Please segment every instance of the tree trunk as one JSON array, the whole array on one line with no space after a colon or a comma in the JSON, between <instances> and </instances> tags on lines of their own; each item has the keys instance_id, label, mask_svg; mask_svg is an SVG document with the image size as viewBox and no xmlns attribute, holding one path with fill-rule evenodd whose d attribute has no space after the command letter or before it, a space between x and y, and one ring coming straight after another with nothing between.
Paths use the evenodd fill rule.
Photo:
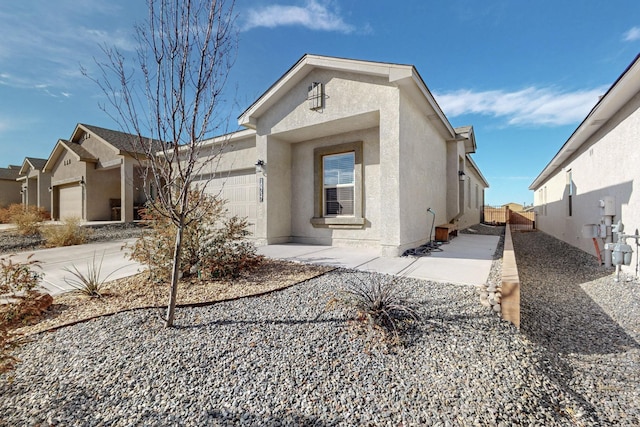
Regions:
<instances>
[{"instance_id":1,"label":"tree trunk","mask_svg":"<svg viewBox=\"0 0 640 427\"><path fill-rule=\"evenodd\" d=\"M176 300L178 287L182 240L184 225L180 224L177 228L176 233L171 280L171 286L166 318L165 327L172 327L174 321Z\"/></svg>"}]
</instances>

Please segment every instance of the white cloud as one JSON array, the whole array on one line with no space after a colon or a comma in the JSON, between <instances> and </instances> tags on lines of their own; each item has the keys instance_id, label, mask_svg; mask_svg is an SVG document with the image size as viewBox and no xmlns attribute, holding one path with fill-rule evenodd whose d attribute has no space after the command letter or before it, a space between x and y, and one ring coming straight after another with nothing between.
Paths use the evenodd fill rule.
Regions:
<instances>
[{"instance_id":1,"label":"white cloud","mask_svg":"<svg viewBox=\"0 0 640 427\"><path fill-rule=\"evenodd\" d=\"M640 40L640 27L636 27L634 26L626 32L624 33L623 40L626 41L633 41Z\"/></svg>"},{"instance_id":2,"label":"white cloud","mask_svg":"<svg viewBox=\"0 0 640 427\"><path fill-rule=\"evenodd\" d=\"M351 33L356 29L351 25L346 23L340 15L337 8L331 8L331 2L323 2L316 0L308 0L304 6L272 5L247 11L247 17L241 29L246 30L259 27L273 28L281 26L302 26L311 30L326 31L334 31L344 33Z\"/></svg>"},{"instance_id":3,"label":"white cloud","mask_svg":"<svg viewBox=\"0 0 640 427\"><path fill-rule=\"evenodd\" d=\"M101 55L99 45L107 43L125 51L133 51L133 27L126 19L122 19L116 7L101 7L99 0L62 0L58 2L50 2L46 0L34 0L30 2L12 2L0 11L0 26L3 30L3 42L0 46L0 84L21 88L43 89L42 85L68 92L79 84L78 80L80 64L91 66L95 63L93 58Z\"/></svg>"},{"instance_id":4,"label":"white cloud","mask_svg":"<svg viewBox=\"0 0 640 427\"><path fill-rule=\"evenodd\" d=\"M518 91L510 92L499 90L477 92L470 90L461 90L445 93L436 94L436 100L447 116L452 117L468 114L476 114L504 118L509 125L539 125L556 126L572 124L583 120L602 94L606 93L607 87L603 86L598 88L571 92L563 92L553 88L543 88L529 87Z\"/></svg>"}]
</instances>

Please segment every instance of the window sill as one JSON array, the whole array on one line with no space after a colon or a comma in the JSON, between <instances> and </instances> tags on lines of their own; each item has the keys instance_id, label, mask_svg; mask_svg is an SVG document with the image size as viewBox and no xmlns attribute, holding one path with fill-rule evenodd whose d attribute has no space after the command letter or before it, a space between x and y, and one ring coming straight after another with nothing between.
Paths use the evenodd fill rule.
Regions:
<instances>
[{"instance_id":1,"label":"window sill","mask_svg":"<svg viewBox=\"0 0 640 427\"><path fill-rule=\"evenodd\" d=\"M311 224L315 227L327 227L331 228L336 227L346 226L350 228L360 228L364 227L366 221L365 218L357 217L312 217L311 220Z\"/></svg>"}]
</instances>

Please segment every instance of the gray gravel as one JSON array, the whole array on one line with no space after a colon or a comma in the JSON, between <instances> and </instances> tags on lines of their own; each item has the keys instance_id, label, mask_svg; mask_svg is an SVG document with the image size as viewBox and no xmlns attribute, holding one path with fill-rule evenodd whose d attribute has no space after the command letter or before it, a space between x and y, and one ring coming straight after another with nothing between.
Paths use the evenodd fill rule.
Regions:
<instances>
[{"instance_id":1,"label":"gray gravel","mask_svg":"<svg viewBox=\"0 0 640 427\"><path fill-rule=\"evenodd\" d=\"M548 373L566 386L567 391L581 401L584 407L594 414L600 425L640 426L640 283L632 277L621 276L625 279L615 283L613 270L600 267L595 257L541 232L512 233L521 283L521 329L525 336L537 345L539 356L544 362Z\"/></svg>"},{"instance_id":2,"label":"gray gravel","mask_svg":"<svg viewBox=\"0 0 640 427\"><path fill-rule=\"evenodd\" d=\"M325 311L326 303L339 286L355 274L369 281L369 273L338 270L274 294L177 311L177 329L164 329L156 311L142 310L111 316L40 335L19 351L23 361L10 376L0 377L0 422L9 425L316 425L500 425L565 426L638 425L638 389L637 299L616 305L616 294L588 283L579 304L573 304L575 286L566 289L568 300L549 274L536 279L542 250L555 252L556 258L571 252L571 247L551 245L543 233L524 233L516 237L517 247L523 251L523 335L480 304L474 288L402 278L402 287L420 302L422 321L408 334L406 347L387 347L353 326L348 311ZM635 314L616 313L618 309L635 310ZM580 335L572 325L580 319ZM565 317L575 318L573 324L561 321Z\"/></svg>"},{"instance_id":3,"label":"gray gravel","mask_svg":"<svg viewBox=\"0 0 640 427\"><path fill-rule=\"evenodd\" d=\"M90 231L87 242L107 241L119 239L137 238L142 232L142 227L136 223L123 223L119 224L97 225L85 226ZM32 250L41 248L45 241L39 234L35 235L25 236L13 231L4 231L0 233L0 254Z\"/></svg>"}]
</instances>

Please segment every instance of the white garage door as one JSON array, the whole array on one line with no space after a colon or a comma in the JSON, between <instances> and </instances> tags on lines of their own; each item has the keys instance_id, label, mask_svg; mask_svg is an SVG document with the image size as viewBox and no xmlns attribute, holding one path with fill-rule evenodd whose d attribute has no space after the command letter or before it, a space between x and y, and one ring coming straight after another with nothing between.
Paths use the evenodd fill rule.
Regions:
<instances>
[{"instance_id":1,"label":"white garage door","mask_svg":"<svg viewBox=\"0 0 640 427\"><path fill-rule=\"evenodd\" d=\"M237 171L229 173L221 173L207 185L207 193L216 195L219 194L221 198L227 201L226 206L231 216L247 217L248 221L250 225L248 229L252 235L255 233L256 211L257 196L256 189L256 178L255 169L248 169L250 170ZM198 185L198 181L194 184Z\"/></svg>"},{"instance_id":2,"label":"white garage door","mask_svg":"<svg viewBox=\"0 0 640 427\"><path fill-rule=\"evenodd\" d=\"M62 219L73 217L80 218L82 217L82 189L80 185L76 184L61 186L59 188L59 218Z\"/></svg>"}]
</instances>

